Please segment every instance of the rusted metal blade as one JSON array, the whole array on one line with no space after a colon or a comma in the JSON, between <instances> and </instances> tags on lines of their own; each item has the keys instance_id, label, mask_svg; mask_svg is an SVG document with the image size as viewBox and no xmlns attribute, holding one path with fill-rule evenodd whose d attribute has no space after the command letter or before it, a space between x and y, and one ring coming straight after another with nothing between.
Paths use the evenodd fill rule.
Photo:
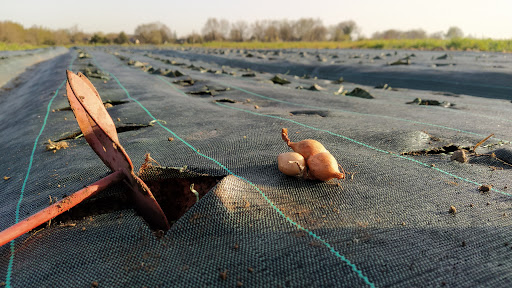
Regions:
<instances>
[{"instance_id":1,"label":"rusted metal blade","mask_svg":"<svg viewBox=\"0 0 512 288\"><path fill-rule=\"evenodd\" d=\"M122 171L125 176L125 182L130 188L133 200L138 211L153 229L168 230L170 227L167 219L161 208L144 182L133 173L133 165L128 155L118 140L115 125L103 104L98 93L92 84L84 75L78 76L71 71L67 71L68 82L67 87L68 100L86 140L95 152L110 169L114 171Z\"/></svg>"},{"instance_id":2,"label":"rusted metal blade","mask_svg":"<svg viewBox=\"0 0 512 288\"><path fill-rule=\"evenodd\" d=\"M97 125L115 142L119 142L114 122L108 113L97 91L89 80L83 74L77 75L70 71L67 71L67 77L69 85L75 97L82 105L87 112L88 116L92 118Z\"/></svg>"},{"instance_id":3,"label":"rusted metal blade","mask_svg":"<svg viewBox=\"0 0 512 288\"><path fill-rule=\"evenodd\" d=\"M85 138L91 147L104 163L113 171L117 171L122 170L124 174L128 176L131 170L133 170L133 165L127 156L123 152L119 152L117 149L121 145L117 145L115 141L109 137L109 135L99 126L85 109L84 104L78 100L78 98L68 82L67 85L67 94L70 105L74 113L80 128ZM94 95L85 96L82 92L81 97L86 98ZM86 92L91 90L89 88Z\"/></svg>"}]
</instances>

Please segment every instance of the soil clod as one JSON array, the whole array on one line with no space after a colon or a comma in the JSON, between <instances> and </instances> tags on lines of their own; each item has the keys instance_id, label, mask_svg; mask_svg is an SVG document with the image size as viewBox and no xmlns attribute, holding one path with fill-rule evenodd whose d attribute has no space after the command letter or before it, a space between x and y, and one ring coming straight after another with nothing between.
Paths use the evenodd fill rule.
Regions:
<instances>
[{"instance_id":1,"label":"soil clod","mask_svg":"<svg viewBox=\"0 0 512 288\"><path fill-rule=\"evenodd\" d=\"M461 149L454 152L453 153L450 159L453 161L457 161L461 163L465 163L468 161L467 152L466 150L462 149Z\"/></svg>"},{"instance_id":2,"label":"soil clod","mask_svg":"<svg viewBox=\"0 0 512 288\"><path fill-rule=\"evenodd\" d=\"M480 186L479 187L478 189L482 192L485 193L490 191L492 187L492 185L489 185L485 184Z\"/></svg>"}]
</instances>

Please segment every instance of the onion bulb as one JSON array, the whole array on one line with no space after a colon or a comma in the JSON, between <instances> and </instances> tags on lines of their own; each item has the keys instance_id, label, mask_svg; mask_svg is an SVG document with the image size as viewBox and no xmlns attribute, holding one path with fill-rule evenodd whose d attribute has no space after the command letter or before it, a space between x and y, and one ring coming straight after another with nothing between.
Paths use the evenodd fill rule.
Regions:
<instances>
[{"instance_id":1,"label":"onion bulb","mask_svg":"<svg viewBox=\"0 0 512 288\"><path fill-rule=\"evenodd\" d=\"M318 153L312 156L307 160L308 172L308 176L310 179L314 179L322 181L327 181L334 178L341 179L345 179L345 173L339 171L338 164L336 160L329 151Z\"/></svg>"},{"instance_id":2,"label":"onion bulb","mask_svg":"<svg viewBox=\"0 0 512 288\"><path fill-rule=\"evenodd\" d=\"M279 170L286 175L301 177L314 180L327 181L334 178L341 179L345 179L345 174L342 167L342 172L340 172L339 167L341 167L337 162L333 155L319 142L312 139L308 139L297 142L293 142L289 139L287 129L283 128L281 134L282 138L290 148L291 148L296 152L283 153L278 156L278 160ZM299 160L294 159L302 159L302 162Z\"/></svg>"},{"instance_id":3,"label":"onion bulb","mask_svg":"<svg viewBox=\"0 0 512 288\"><path fill-rule=\"evenodd\" d=\"M301 154L294 152L283 153L278 155L278 169L283 173L288 176L303 177L306 165L305 159Z\"/></svg>"},{"instance_id":4,"label":"onion bulb","mask_svg":"<svg viewBox=\"0 0 512 288\"><path fill-rule=\"evenodd\" d=\"M293 142L289 140L287 129L283 127L282 132L282 138L287 144L291 148L296 152L301 154L306 160L311 156L315 154L328 151L321 143L317 141L312 139L308 139L297 142Z\"/></svg>"}]
</instances>

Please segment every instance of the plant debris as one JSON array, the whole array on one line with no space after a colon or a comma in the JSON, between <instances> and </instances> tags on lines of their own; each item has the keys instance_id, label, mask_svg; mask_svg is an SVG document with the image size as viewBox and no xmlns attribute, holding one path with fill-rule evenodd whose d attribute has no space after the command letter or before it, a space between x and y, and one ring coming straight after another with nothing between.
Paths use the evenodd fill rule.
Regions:
<instances>
[{"instance_id":1,"label":"plant debris","mask_svg":"<svg viewBox=\"0 0 512 288\"><path fill-rule=\"evenodd\" d=\"M472 149L473 153L475 151L477 147L478 147L486 141L493 136L494 136L494 133L491 134L476 144Z\"/></svg>"},{"instance_id":2,"label":"plant debris","mask_svg":"<svg viewBox=\"0 0 512 288\"><path fill-rule=\"evenodd\" d=\"M452 205L451 207L450 205L449 212L449 213L454 214L458 213L457 212L457 211L456 207Z\"/></svg>"},{"instance_id":3,"label":"plant debris","mask_svg":"<svg viewBox=\"0 0 512 288\"><path fill-rule=\"evenodd\" d=\"M65 149L69 147L69 144L65 141L54 142L49 139L48 138L48 142L46 145L46 150L49 151L54 151L52 152L56 153L56 151L61 149Z\"/></svg>"},{"instance_id":4,"label":"plant debris","mask_svg":"<svg viewBox=\"0 0 512 288\"><path fill-rule=\"evenodd\" d=\"M346 96L350 96L362 98L369 99L374 99L374 97L367 91L361 88L357 87L350 91L350 92L345 94Z\"/></svg>"},{"instance_id":5,"label":"plant debris","mask_svg":"<svg viewBox=\"0 0 512 288\"><path fill-rule=\"evenodd\" d=\"M78 57L78 58L82 59L87 58L91 58L90 54L83 52L79 52Z\"/></svg>"},{"instance_id":6,"label":"plant debris","mask_svg":"<svg viewBox=\"0 0 512 288\"><path fill-rule=\"evenodd\" d=\"M313 91L322 91L327 89L325 88L324 88L315 83L316 84L314 84L308 88L308 90Z\"/></svg>"},{"instance_id":7,"label":"plant debris","mask_svg":"<svg viewBox=\"0 0 512 288\"><path fill-rule=\"evenodd\" d=\"M92 70L88 67L87 67L82 71L84 71L84 75L88 77L89 78L96 78L108 81L110 78L107 73L105 73L102 71L98 69Z\"/></svg>"},{"instance_id":8,"label":"plant debris","mask_svg":"<svg viewBox=\"0 0 512 288\"><path fill-rule=\"evenodd\" d=\"M342 77L341 76L338 80L334 80L333 79L332 84L342 84L344 82L344 78Z\"/></svg>"},{"instance_id":9,"label":"plant debris","mask_svg":"<svg viewBox=\"0 0 512 288\"><path fill-rule=\"evenodd\" d=\"M219 276L222 280L226 280L228 276L228 271L227 269L223 271L222 270L219 274Z\"/></svg>"},{"instance_id":10,"label":"plant debris","mask_svg":"<svg viewBox=\"0 0 512 288\"><path fill-rule=\"evenodd\" d=\"M7 176L4 176L3 179L5 181L9 180L11 177Z\"/></svg>"},{"instance_id":11,"label":"plant debris","mask_svg":"<svg viewBox=\"0 0 512 288\"><path fill-rule=\"evenodd\" d=\"M177 84L183 86L191 86L195 84L195 80L194 80L190 78L187 79L177 80L172 83Z\"/></svg>"},{"instance_id":12,"label":"plant debris","mask_svg":"<svg viewBox=\"0 0 512 288\"><path fill-rule=\"evenodd\" d=\"M188 94L193 95L197 95L201 96L202 95L206 95L215 96L219 94L219 92L228 91L232 89L228 87L212 86L204 85L201 89L193 91L187 92Z\"/></svg>"},{"instance_id":13,"label":"plant debris","mask_svg":"<svg viewBox=\"0 0 512 288\"><path fill-rule=\"evenodd\" d=\"M129 60L127 64L131 66L138 67L146 67L144 66L148 65L150 64L146 62L142 62L133 60Z\"/></svg>"},{"instance_id":14,"label":"plant debris","mask_svg":"<svg viewBox=\"0 0 512 288\"><path fill-rule=\"evenodd\" d=\"M439 60L445 60L449 58L452 59L452 56L447 54L443 54L445 55L440 56L434 59Z\"/></svg>"},{"instance_id":15,"label":"plant debris","mask_svg":"<svg viewBox=\"0 0 512 288\"><path fill-rule=\"evenodd\" d=\"M389 63L387 64L391 66L400 65L410 65L411 63L410 58L409 60L407 56L406 58L400 59L394 62Z\"/></svg>"},{"instance_id":16,"label":"plant debris","mask_svg":"<svg viewBox=\"0 0 512 288\"><path fill-rule=\"evenodd\" d=\"M446 101L431 100L418 98L415 98L414 100L410 102L406 102L406 104L426 105L431 106L439 106L443 107L448 108L455 106L456 105Z\"/></svg>"},{"instance_id":17,"label":"plant debris","mask_svg":"<svg viewBox=\"0 0 512 288\"><path fill-rule=\"evenodd\" d=\"M274 77L270 79L274 84L284 85L287 84L292 83L286 79L281 77L277 75L274 76Z\"/></svg>"}]
</instances>

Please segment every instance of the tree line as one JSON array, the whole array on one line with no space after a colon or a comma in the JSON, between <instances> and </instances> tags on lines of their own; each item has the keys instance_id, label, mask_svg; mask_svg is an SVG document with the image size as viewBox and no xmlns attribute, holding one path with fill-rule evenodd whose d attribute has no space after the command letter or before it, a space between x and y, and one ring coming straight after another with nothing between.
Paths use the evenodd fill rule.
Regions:
<instances>
[{"instance_id":1,"label":"tree line","mask_svg":"<svg viewBox=\"0 0 512 288\"><path fill-rule=\"evenodd\" d=\"M284 41L347 41L364 39L359 26L352 20L342 21L335 25L325 26L320 19L308 18L303 18L296 20L261 20L251 23L244 21L238 21L231 23L226 19L208 18L200 32L194 32L180 38L167 26L160 22L147 23L137 26L133 34L128 35L124 32L104 34L100 32L96 33L85 33L79 30L77 26L67 29L53 30L36 26L29 28L25 28L20 24L10 21L0 21L0 42L39 45L115 44L135 43L139 44L190 43L199 43L215 41L232 41L236 42L251 41L269 42ZM443 39L461 38L465 35L459 27L451 27L445 32L441 31L430 34L421 29L417 29L404 31L392 29L374 33L370 39L424 39L428 38Z\"/></svg>"}]
</instances>

